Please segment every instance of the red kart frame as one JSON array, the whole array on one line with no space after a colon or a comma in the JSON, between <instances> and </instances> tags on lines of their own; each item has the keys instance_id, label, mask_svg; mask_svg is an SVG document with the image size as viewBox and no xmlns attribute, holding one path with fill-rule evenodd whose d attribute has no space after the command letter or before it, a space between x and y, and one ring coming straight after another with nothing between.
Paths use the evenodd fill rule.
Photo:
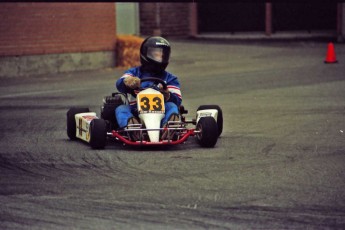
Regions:
<instances>
[{"instance_id":1,"label":"red kart frame","mask_svg":"<svg viewBox=\"0 0 345 230\"><path fill-rule=\"evenodd\" d=\"M133 131L134 130L124 130L118 131L114 130L110 133L109 133L112 137L116 138L126 144L135 146L144 145L176 145L180 144L184 142L191 136L192 136L196 135L197 131L194 130L196 129L185 129L179 129L181 130L186 130L186 132L182 134L178 140L165 140L158 142L152 142L143 140L135 141L129 140L124 137L120 134L123 132ZM148 130L146 129L138 129L134 131L146 131ZM169 129L169 128L162 128L164 129L157 129L165 131ZM170 127L171 130L175 130L177 129L171 128ZM155 130L150 130L153 131Z\"/></svg>"}]
</instances>

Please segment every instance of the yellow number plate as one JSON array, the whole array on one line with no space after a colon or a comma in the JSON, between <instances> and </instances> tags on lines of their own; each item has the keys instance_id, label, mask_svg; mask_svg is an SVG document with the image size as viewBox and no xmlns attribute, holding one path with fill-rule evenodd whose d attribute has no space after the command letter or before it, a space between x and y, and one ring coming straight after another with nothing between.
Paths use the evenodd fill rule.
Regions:
<instances>
[{"instance_id":1,"label":"yellow number plate","mask_svg":"<svg viewBox=\"0 0 345 230\"><path fill-rule=\"evenodd\" d=\"M162 94L139 94L138 97L139 109L139 113L164 113L165 111L164 98Z\"/></svg>"}]
</instances>

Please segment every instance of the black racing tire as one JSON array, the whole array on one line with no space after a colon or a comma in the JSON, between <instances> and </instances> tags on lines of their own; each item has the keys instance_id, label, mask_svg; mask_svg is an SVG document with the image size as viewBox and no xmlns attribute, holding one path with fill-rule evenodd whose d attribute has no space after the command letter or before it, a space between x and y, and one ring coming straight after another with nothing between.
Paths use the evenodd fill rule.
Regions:
<instances>
[{"instance_id":1,"label":"black racing tire","mask_svg":"<svg viewBox=\"0 0 345 230\"><path fill-rule=\"evenodd\" d=\"M102 149L104 148L106 144L107 134L107 125L105 120L101 119L93 119L90 124L90 146L94 149Z\"/></svg>"},{"instance_id":2,"label":"black racing tire","mask_svg":"<svg viewBox=\"0 0 345 230\"><path fill-rule=\"evenodd\" d=\"M75 115L79 113L83 113L91 111L88 109L90 108L83 108L73 107L69 109L67 113L67 133L68 137L72 140L75 140L76 138L76 128Z\"/></svg>"},{"instance_id":3,"label":"black racing tire","mask_svg":"<svg viewBox=\"0 0 345 230\"><path fill-rule=\"evenodd\" d=\"M214 109L218 110L217 122L218 130L218 137L220 136L223 130L223 117L222 108L221 110L220 106L216 105L202 105L198 107L197 111L202 110L210 109Z\"/></svg>"},{"instance_id":4,"label":"black racing tire","mask_svg":"<svg viewBox=\"0 0 345 230\"><path fill-rule=\"evenodd\" d=\"M202 117L197 124L196 129L198 131L199 131L196 136L197 138L198 143L203 147L209 148L214 147L217 142L218 138L218 127L216 122L214 118L212 117Z\"/></svg>"}]
</instances>

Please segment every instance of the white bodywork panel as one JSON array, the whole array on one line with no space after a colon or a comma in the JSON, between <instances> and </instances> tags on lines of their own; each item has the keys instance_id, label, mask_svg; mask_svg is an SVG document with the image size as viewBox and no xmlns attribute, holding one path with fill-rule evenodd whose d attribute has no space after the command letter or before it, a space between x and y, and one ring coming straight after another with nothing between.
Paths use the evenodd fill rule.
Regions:
<instances>
[{"instance_id":1,"label":"white bodywork panel","mask_svg":"<svg viewBox=\"0 0 345 230\"><path fill-rule=\"evenodd\" d=\"M140 92L137 96L137 104L139 113L139 117L144 124L147 129L159 129L161 124L161 120L163 119L165 115L165 111L164 98L162 94L158 91L151 88L149 88ZM151 142L159 142L160 132L159 130L155 131L148 131L148 134ZM147 111L143 110L143 107L146 107L146 105L150 105L148 110ZM155 110L152 108L157 108L157 106L162 108L160 109ZM147 98L147 101L142 101L142 99L144 99Z\"/></svg>"},{"instance_id":2,"label":"white bodywork panel","mask_svg":"<svg viewBox=\"0 0 345 230\"><path fill-rule=\"evenodd\" d=\"M208 117L210 116L214 118L217 123L218 110L216 109L207 109L205 110L201 110L197 111L197 116L196 123L198 123L201 117Z\"/></svg>"},{"instance_id":3,"label":"white bodywork panel","mask_svg":"<svg viewBox=\"0 0 345 230\"><path fill-rule=\"evenodd\" d=\"M76 127L76 137L88 142L90 141L90 124L92 120L98 118L95 112L88 112L86 113L80 113L75 115Z\"/></svg>"}]
</instances>

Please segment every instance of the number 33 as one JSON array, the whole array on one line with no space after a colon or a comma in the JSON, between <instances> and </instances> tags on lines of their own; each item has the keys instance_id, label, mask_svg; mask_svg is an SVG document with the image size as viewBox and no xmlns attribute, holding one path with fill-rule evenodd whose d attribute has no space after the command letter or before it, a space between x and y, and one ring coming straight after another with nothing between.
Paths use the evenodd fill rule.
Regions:
<instances>
[{"instance_id":1,"label":"number 33","mask_svg":"<svg viewBox=\"0 0 345 230\"><path fill-rule=\"evenodd\" d=\"M149 111L152 104L152 110L155 111L161 111L162 109L162 102L161 98L157 97L153 97L151 102L150 99L147 97L142 97L140 101L140 108L144 111Z\"/></svg>"}]
</instances>

